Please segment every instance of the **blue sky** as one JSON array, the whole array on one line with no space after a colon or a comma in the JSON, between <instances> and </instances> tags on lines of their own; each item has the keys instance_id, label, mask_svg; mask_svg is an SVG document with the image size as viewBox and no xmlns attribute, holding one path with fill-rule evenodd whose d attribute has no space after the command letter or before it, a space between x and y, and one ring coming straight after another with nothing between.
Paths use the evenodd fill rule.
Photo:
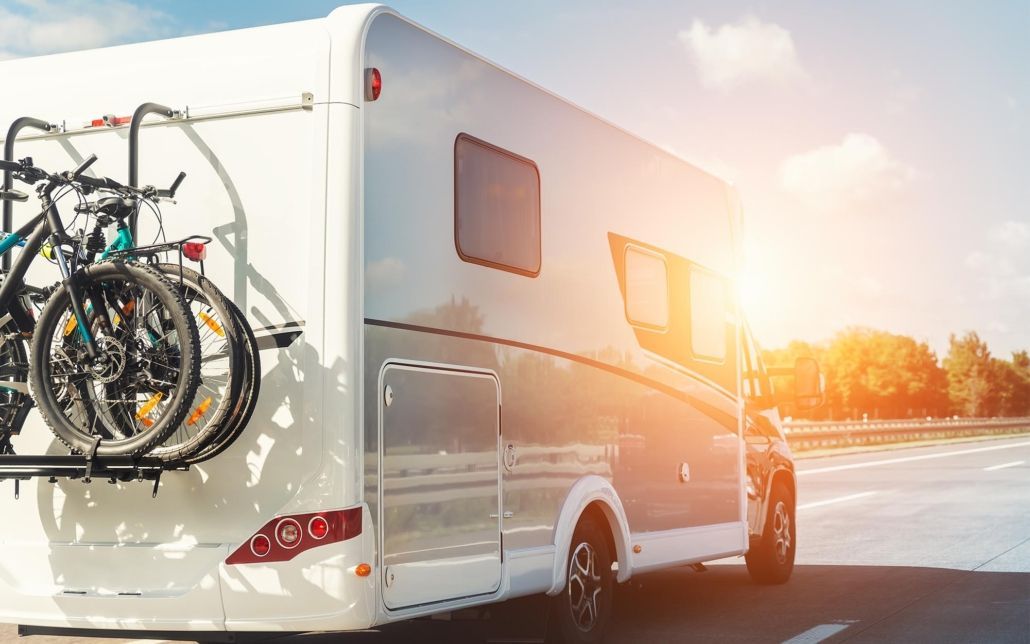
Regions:
<instances>
[{"instance_id":1,"label":"blue sky","mask_svg":"<svg viewBox=\"0 0 1030 644\"><path fill-rule=\"evenodd\" d=\"M978 330L998 355L1030 346L1030 14L1030 2L959 3L913 2L737 2L703 3L668 1L548 3L536 0L509 3L400 0L391 4L400 12L528 78L736 183L743 197L749 257L747 301L754 329L766 346L779 345L795 337L817 341L848 325L866 325L923 338L943 353L949 332ZM340 1L252 1L0 0L0 58L325 16Z\"/></svg>"}]
</instances>

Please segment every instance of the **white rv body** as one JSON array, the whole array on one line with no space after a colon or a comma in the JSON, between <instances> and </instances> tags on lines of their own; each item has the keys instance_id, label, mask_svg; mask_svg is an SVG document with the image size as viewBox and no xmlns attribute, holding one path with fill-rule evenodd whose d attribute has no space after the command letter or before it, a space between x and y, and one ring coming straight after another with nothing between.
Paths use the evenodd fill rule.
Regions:
<instances>
[{"instance_id":1,"label":"white rv body","mask_svg":"<svg viewBox=\"0 0 1030 644\"><path fill-rule=\"evenodd\" d=\"M21 133L15 152L50 170L68 169L95 152L94 175L126 180L126 127L81 127L104 114L127 115L141 102L158 102L186 112L185 119L147 121L140 134L140 183L164 186L182 169L189 177L163 215L168 237L212 235L206 270L266 339L259 405L245 433L227 452L190 470L165 474L155 499L147 483L23 481L18 501L9 482L0 487L0 621L36 626L161 631L298 631L351 629L562 588L571 535L583 511L601 512L610 528L621 582L642 571L744 553L748 547L739 358L742 320L731 295L715 324L726 336L722 362L695 358L681 348L690 307L672 288L697 273L734 274L738 208L727 184L377 5L340 7L325 19L0 63L0 125L28 115L65 126L61 134ZM455 244L455 149L463 135L530 161L539 173L540 261L535 275L520 274L463 258ZM276 516L357 507L363 514L361 534L278 563L226 564L227 557ZM625 253L659 257L670 281L667 329L646 328L627 319ZM35 411L15 444L20 453L62 453ZM366 101L365 68L380 69L384 85L378 101ZM31 284L53 283L57 270L39 260L27 277ZM155 227L144 213L139 243L147 242ZM16 205L16 226L33 213L30 203ZM355 573L364 562L373 568L366 578ZM68 222L72 203L59 203Z\"/></svg>"}]
</instances>

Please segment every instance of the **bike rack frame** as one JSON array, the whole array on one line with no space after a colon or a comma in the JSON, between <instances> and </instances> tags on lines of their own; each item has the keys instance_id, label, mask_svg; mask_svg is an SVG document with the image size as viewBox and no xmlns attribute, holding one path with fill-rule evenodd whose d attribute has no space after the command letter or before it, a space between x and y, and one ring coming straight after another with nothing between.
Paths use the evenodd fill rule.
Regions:
<instances>
[{"instance_id":1,"label":"bike rack frame","mask_svg":"<svg viewBox=\"0 0 1030 644\"><path fill-rule=\"evenodd\" d=\"M22 129L29 127L46 132L54 131L60 127L46 121L32 117L20 117L13 122L8 131L4 147L4 161L14 161L14 146L16 138ZM13 224L13 203L9 201L4 201L2 207L2 227L4 232L12 232ZM4 171L3 190L10 190L13 186L13 178L10 172ZM9 271L11 266L11 254L5 254L2 258L2 268L4 272Z\"/></svg>"},{"instance_id":2,"label":"bike rack frame","mask_svg":"<svg viewBox=\"0 0 1030 644\"><path fill-rule=\"evenodd\" d=\"M58 478L81 479L83 483L91 483L93 479L106 479L111 483L137 481L153 481L152 497L157 497L162 473L171 470L185 470L189 468L168 463L156 458L124 456L103 456L95 455L95 444L93 453L77 455L26 455L8 454L0 455L0 482L13 479L16 499L20 498L20 481L38 477L48 479L50 483L56 483Z\"/></svg>"},{"instance_id":3,"label":"bike rack frame","mask_svg":"<svg viewBox=\"0 0 1030 644\"><path fill-rule=\"evenodd\" d=\"M151 102L140 104L135 111L131 120L129 132L129 150L128 185L135 188L139 188L139 158L139 130L143 120L148 114L158 114L168 119L177 118L181 113L167 106ZM138 213L133 213L130 218L129 229L133 239L137 238Z\"/></svg>"}]
</instances>

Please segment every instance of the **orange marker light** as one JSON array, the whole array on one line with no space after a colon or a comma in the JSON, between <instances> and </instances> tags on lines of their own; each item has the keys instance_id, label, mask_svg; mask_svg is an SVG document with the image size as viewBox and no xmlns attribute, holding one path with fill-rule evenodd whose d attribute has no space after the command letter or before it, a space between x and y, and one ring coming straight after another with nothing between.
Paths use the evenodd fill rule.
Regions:
<instances>
[{"instance_id":1,"label":"orange marker light","mask_svg":"<svg viewBox=\"0 0 1030 644\"><path fill-rule=\"evenodd\" d=\"M372 570L370 565L366 563L362 563L355 567L355 574L360 577L367 577L371 574Z\"/></svg>"},{"instance_id":2,"label":"orange marker light","mask_svg":"<svg viewBox=\"0 0 1030 644\"><path fill-rule=\"evenodd\" d=\"M642 547L639 545L634 545L632 549L634 554L638 554L642 552Z\"/></svg>"}]
</instances>

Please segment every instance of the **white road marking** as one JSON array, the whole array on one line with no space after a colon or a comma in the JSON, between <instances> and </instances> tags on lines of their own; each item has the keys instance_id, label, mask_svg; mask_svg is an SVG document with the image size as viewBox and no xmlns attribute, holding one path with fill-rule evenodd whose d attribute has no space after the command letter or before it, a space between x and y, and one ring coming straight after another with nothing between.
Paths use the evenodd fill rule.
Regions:
<instances>
[{"instance_id":1,"label":"white road marking","mask_svg":"<svg viewBox=\"0 0 1030 644\"><path fill-rule=\"evenodd\" d=\"M814 627L782 643L784 644L816 644L848 628L849 624L838 624L822 624Z\"/></svg>"},{"instance_id":2,"label":"white road marking","mask_svg":"<svg viewBox=\"0 0 1030 644\"><path fill-rule=\"evenodd\" d=\"M876 494L876 491L868 491L849 495L798 505L796 510L803 510L828 505L836 503L849 501L867 497Z\"/></svg>"},{"instance_id":3,"label":"white road marking","mask_svg":"<svg viewBox=\"0 0 1030 644\"><path fill-rule=\"evenodd\" d=\"M796 471L798 476L811 474L831 472L862 468L888 464L908 462L941 458L952 456L1022 447L1030 446L1030 441L955 451L889 459L885 459L803 470Z\"/></svg>"},{"instance_id":4,"label":"white road marking","mask_svg":"<svg viewBox=\"0 0 1030 644\"><path fill-rule=\"evenodd\" d=\"M993 471L1021 465L1025 463L1025 461L1021 460L996 465L983 468L984 471Z\"/></svg>"}]
</instances>

